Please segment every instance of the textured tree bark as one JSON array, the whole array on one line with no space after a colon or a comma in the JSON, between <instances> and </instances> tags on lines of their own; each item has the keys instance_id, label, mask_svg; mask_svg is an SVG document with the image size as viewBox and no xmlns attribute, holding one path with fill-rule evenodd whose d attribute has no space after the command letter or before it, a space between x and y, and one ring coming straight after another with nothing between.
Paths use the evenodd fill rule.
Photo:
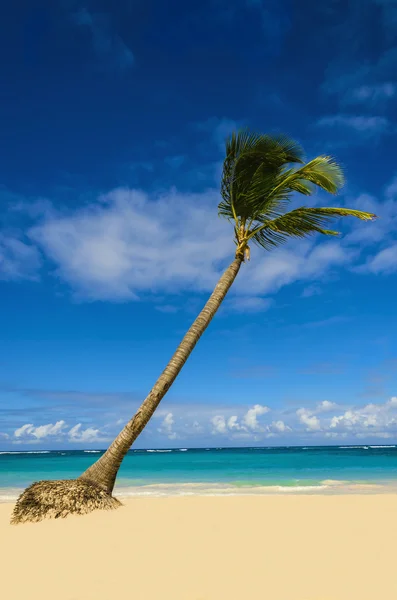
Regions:
<instances>
[{"instance_id":1,"label":"textured tree bark","mask_svg":"<svg viewBox=\"0 0 397 600\"><path fill-rule=\"evenodd\" d=\"M199 339L208 326L220 306L237 275L243 261L244 252L238 249L235 259L221 277L208 301L184 337L168 364L148 395L134 416L126 425L107 450L98 460L78 478L99 486L110 494L113 490L117 474L123 459L133 443L151 418L160 402L180 372Z\"/></svg>"}]
</instances>

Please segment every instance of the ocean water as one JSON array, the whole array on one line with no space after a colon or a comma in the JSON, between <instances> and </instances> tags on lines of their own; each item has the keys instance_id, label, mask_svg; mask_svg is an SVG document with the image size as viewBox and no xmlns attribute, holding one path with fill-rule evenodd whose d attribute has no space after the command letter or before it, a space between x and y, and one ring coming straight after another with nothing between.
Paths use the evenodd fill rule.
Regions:
<instances>
[{"instance_id":1,"label":"ocean water","mask_svg":"<svg viewBox=\"0 0 397 600\"><path fill-rule=\"evenodd\" d=\"M115 492L118 496L213 494L307 493L322 493L346 491L382 491L394 486L397 491L397 445L382 446L367 446L228 448L141 450L131 450L124 460L117 480ZM56 479L75 478L99 457L103 451L63 451L0 452L0 501L11 501L28 485L42 479Z\"/></svg>"}]
</instances>

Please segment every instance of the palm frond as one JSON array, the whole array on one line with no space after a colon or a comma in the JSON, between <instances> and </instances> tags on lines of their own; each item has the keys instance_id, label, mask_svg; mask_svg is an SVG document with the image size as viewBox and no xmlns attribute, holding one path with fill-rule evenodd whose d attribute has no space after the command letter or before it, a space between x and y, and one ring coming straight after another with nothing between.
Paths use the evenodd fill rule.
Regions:
<instances>
[{"instance_id":1,"label":"palm frond","mask_svg":"<svg viewBox=\"0 0 397 600\"><path fill-rule=\"evenodd\" d=\"M255 181L267 182L267 192L271 191L274 187L276 178L287 163L303 163L303 151L300 145L286 136L280 135L258 135L247 130L243 130L237 133L233 133L226 142L226 156L223 167L221 186L221 194L223 199L219 206L219 215L236 220L236 217L249 218L252 209L248 197L253 195L250 189Z\"/></svg>"},{"instance_id":2,"label":"palm frond","mask_svg":"<svg viewBox=\"0 0 397 600\"><path fill-rule=\"evenodd\" d=\"M253 230L250 236L254 243L266 249L273 247L285 242L290 237L298 237L302 238L317 233L334 236L340 234L336 231L323 228L333 219L338 217L351 216L367 221L376 218L374 214L358 210L343 208L323 208L301 207L276 218L268 221Z\"/></svg>"},{"instance_id":3,"label":"palm frond","mask_svg":"<svg viewBox=\"0 0 397 600\"><path fill-rule=\"evenodd\" d=\"M342 169L332 156L321 155L310 161L300 168L296 170L291 170L287 173L283 173L277 186L274 191L275 193L281 186L292 191L297 191L309 195L313 189L310 185L316 186L332 194L336 194L344 184L344 177Z\"/></svg>"}]
</instances>

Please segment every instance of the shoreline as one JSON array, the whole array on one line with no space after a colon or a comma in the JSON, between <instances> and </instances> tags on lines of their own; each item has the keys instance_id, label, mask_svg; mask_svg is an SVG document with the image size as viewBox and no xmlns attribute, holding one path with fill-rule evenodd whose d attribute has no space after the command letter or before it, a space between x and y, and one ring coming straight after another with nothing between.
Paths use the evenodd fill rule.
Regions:
<instances>
[{"instance_id":1,"label":"shoreline","mask_svg":"<svg viewBox=\"0 0 397 600\"><path fill-rule=\"evenodd\" d=\"M385 494L397 494L397 480L387 481L369 481L363 482L329 479L307 484L281 485L239 484L231 482L226 483L206 482L160 483L130 486L117 486L113 495L122 501L137 498L167 498L190 497L248 497L285 496L326 495ZM0 504L14 503L25 488L8 487L10 488L0 488Z\"/></svg>"}]
</instances>

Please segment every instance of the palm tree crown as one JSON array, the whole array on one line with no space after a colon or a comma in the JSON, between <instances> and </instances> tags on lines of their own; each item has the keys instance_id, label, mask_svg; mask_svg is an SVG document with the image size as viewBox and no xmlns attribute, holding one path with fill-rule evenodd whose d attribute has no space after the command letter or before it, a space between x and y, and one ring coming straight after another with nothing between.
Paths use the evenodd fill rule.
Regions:
<instances>
[{"instance_id":1,"label":"palm tree crown","mask_svg":"<svg viewBox=\"0 0 397 600\"><path fill-rule=\"evenodd\" d=\"M305 237L316 232L327 235L339 235L336 231L324 228L334 217L353 216L363 220L371 220L377 217L371 213L345 208L334 208L302 207L286 212L294 191L308 196L318 187L334 195L343 186L344 180L342 169L332 157L323 155L305 163L302 149L299 144L283 135L254 134L246 129L232 134L226 142L226 155L223 167L221 190L222 200L218 208L219 214L234 223L236 255L248 260L250 255L249 241L268 250L284 242L290 237Z\"/></svg>"}]
</instances>

